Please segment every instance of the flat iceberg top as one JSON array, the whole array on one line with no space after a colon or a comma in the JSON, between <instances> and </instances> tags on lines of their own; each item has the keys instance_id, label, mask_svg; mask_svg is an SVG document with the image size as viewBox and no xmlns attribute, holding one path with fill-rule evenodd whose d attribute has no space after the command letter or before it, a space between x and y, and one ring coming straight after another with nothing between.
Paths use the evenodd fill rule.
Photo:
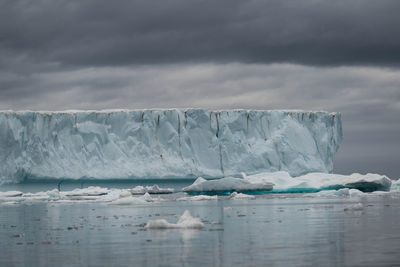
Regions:
<instances>
[{"instance_id":1,"label":"flat iceberg top","mask_svg":"<svg viewBox=\"0 0 400 267\"><path fill-rule=\"evenodd\" d=\"M57 111L45 110L0 110L0 113L11 114L15 114L34 113L50 115L55 114L74 114L81 113L85 114L94 113L100 113L105 114L118 113L125 112L123 113L136 112L150 112L179 111L183 112L192 111L204 111L216 113L227 112L272 112L295 113L314 114L323 113L331 115L338 115L341 113L335 112L329 112L321 110L317 110L313 111L311 110L289 109L276 109L268 110L246 109L218 109L214 110L195 108L168 108L164 109L160 108L155 108L153 109L114 109L92 110L61 110Z\"/></svg>"},{"instance_id":2,"label":"flat iceberg top","mask_svg":"<svg viewBox=\"0 0 400 267\"><path fill-rule=\"evenodd\" d=\"M242 172L253 174L265 172L286 171L295 177L310 172L332 172L334 156L342 140L341 115L337 113L307 111L275 110L268 111L244 109L211 111L200 109L153 109L147 110L57 111L0 111L0 183L20 182L28 179L140 179L175 178L190 179L201 176L207 178L218 178L230 176L238 176Z\"/></svg>"}]
</instances>

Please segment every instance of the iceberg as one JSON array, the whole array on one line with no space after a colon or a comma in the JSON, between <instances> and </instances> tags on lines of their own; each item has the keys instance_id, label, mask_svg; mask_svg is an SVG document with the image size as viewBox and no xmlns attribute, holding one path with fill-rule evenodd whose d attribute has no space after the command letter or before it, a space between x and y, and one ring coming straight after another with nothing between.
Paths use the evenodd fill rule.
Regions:
<instances>
[{"instance_id":1,"label":"iceberg","mask_svg":"<svg viewBox=\"0 0 400 267\"><path fill-rule=\"evenodd\" d=\"M187 209L180 218L176 224L172 223L170 223L164 219L152 220L149 221L145 226L146 229L200 229L204 228L204 225L199 218L192 217L189 211Z\"/></svg>"},{"instance_id":2,"label":"iceberg","mask_svg":"<svg viewBox=\"0 0 400 267\"><path fill-rule=\"evenodd\" d=\"M247 179L228 177L215 180L207 180L201 177L200 177L191 185L183 188L182 191L187 193L194 194L230 194L233 192L255 192L270 191L273 187L273 183L262 181L264 180L252 181Z\"/></svg>"},{"instance_id":3,"label":"iceberg","mask_svg":"<svg viewBox=\"0 0 400 267\"><path fill-rule=\"evenodd\" d=\"M137 186L129 190L134 195L142 195L146 193L153 194L170 194L174 193L174 189L172 188L161 188L157 185L156 184L152 186Z\"/></svg>"},{"instance_id":4,"label":"iceberg","mask_svg":"<svg viewBox=\"0 0 400 267\"><path fill-rule=\"evenodd\" d=\"M318 192L324 190L335 190L333 194L344 195L354 195L358 192L391 191L392 181L387 177L383 175L373 174L369 173L364 175L356 173L350 175L346 175L323 173L311 173L296 177L292 177L288 172L281 171L270 173L261 173L247 176L243 173L243 178L234 178L230 177L213 180L207 180L200 177L191 185L183 188L182 191L191 194L227 194L233 193L232 197L241 192L253 193L305 193Z\"/></svg>"},{"instance_id":5,"label":"iceberg","mask_svg":"<svg viewBox=\"0 0 400 267\"><path fill-rule=\"evenodd\" d=\"M390 191L392 183L390 179L384 175L374 174L369 173L364 175L358 173L354 173L350 175L333 174L325 173L311 173L296 177L292 177L289 173L281 171L282 172L266 173L262 173L248 176L244 175L244 179L252 183L268 182L274 184L273 192L278 193L283 193L287 192L291 193L316 192L323 190L338 190L343 188L356 189L363 192L384 191ZM355 193L354 189L351 193ZM346 192L345 190L340 193Z\"/></svg>"},{"instance_id":6,"label":"iceberg","mask_svg":"<svg viewBox=\"0 0 400 267\"><path fill-rule=\"evenodd\" d=\"M154 202L153 198L146 192L144 195L139 197L127 196L119 198L110 202L109 205L137 205L148 204L148 202Z\"/></svg>"},{"instance_id":7,"label":"iceberg","mask_svg":"<svg viewBox=\"0 0 400 267\"><path fill-rule=\"evenodd\" d=\"M218 200L218 196L216 195L211 196L207 195L198 195L194 196L188 196L182 197L175 199L178 201L195 201L212 200Z\"/></svg>"},{"instance_id":8,"label":"iceberg","mask_svg":"<svg viewBox=\"0 0 400 267\"><path fill-rule=\"evenodd\" d=\"M255 196L253 195L249 195L241 193L233 192L229 197L230 199L235 200L242 200L251 199L255 199Z\"/></svg>"},{"instance_id":9,"label":"iceberg","mask_svg":"<svg viewBox=\"0 0 400 267\"><path fill-rule=\"evenodd\" d=\"M0 111L0 183L10 183L33 179L128 179L193 178L201 176L207 178L218 178L230 176L238 176L242 172L253 174L264 172L286 171L292 176L297 176L312 172L332 172L334 156L342 139L341 115L337 113L275 110L270 111L248 110L232 110L212 111L200 109L171 109L167 110L116 110L94 111Z\"/></svg>"}]
</instances>

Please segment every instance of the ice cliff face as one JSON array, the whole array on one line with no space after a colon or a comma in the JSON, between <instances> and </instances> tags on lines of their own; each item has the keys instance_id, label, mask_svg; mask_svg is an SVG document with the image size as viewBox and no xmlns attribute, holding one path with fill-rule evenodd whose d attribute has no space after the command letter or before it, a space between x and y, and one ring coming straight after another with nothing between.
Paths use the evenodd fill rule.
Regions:
<instances>
[{"instance_id":1,"label":"ice cliff face","mask_svg":"<svg viewBox=\"0 0 400 267\"><path fill-rule=\"evenodd\" d=\"M160 178L213 177L234 176L244 172L251 174L260 172L284 170L295 176L310 172L332 172L333 160L342 138L341 117L336 113L297 111L262 111L240 110L212 111L198 109L172 110L127 110L105 111L26 112L0 111L0 182L17 182L27 178L91 178L102 179L125 178Z\"/></svg>"}]
</instances>

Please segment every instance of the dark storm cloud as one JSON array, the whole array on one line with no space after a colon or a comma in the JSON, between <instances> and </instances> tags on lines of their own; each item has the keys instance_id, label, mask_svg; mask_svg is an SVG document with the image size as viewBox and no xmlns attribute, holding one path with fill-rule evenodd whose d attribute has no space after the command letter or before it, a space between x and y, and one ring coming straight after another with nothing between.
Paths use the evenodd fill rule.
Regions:
<instances>
[{"instance_id":1,"label":"dark storm cloud","mask_svg":"<svg viewBox=\"0 0 400 267\"><path fill-rule=\"evenodd\" d=\"M56 0L3 0L0 5L0 50L11 59L16 56L22 56L36 62L53 62L65 65L101 66L127 64L185 62L290 62L315 65L370 64L398 64L400 60L400 18L398 14L400 8L400 1L394 0L337 1L315 0L268 0L238 1L240 0L210 1L197 0L129 1L88 0L84 1Z\"/></svg>"}]
</instances>

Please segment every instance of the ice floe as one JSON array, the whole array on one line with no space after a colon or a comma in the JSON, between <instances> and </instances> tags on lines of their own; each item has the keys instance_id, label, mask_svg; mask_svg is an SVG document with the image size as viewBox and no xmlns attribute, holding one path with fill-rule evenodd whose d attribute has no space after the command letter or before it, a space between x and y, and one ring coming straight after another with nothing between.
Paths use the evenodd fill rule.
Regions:
<instances>
[{"instance_id":1,"label":"ice floe","mask_svg":"<svg viewBox=\"0 0 400 267\"><path fill-rule=\"evenodd\" d=\"M130 196L126 196L109 202L109 205L135 205L148 204L148 202L154 202L154 199L148 194L150 193L146 193L142 196L138 197Z\"/></svg>"},{"instance_id":2,"label":"ice floe","mask_svg":"<svg viewBox=\"0 0 400 267\"><path fill-rule=\"evenodd\" d=\"M330 190L334 189L336 190L344 188L353 189L357 189L364 192L383 191L389 191L391 187L392 183L390 179L383 175L369 173L364 175L356 173L350 175L346 175L323 173L311 173L296 177L291 177L288 172L279 171L281 172L267 173L262 173L248 176L244 175L244 179L252 183L269 182L274 184L273 192L316 192L322 190Z\"/></svg>"},{"instance_id":3,"label":"ice floe","mask_svg":"<svg viewBox=\"0 0 400 267\"><path fill-rule=\"evenodd\" d=\"M179 219L177 223L171 223L167 221L164 219L152 220L148 221L146 225L145 226L146 229L200 229L204 228L204 225L199 218L192 217L189 211L187 209Z\"/></svg>"},{"instance_id":4,"label":"ice floe","mask_svg":"<svg viewBox=\"0 0 400 267\"><path fill-rule=\"evenodd\" d=\"M194 196L188 196L182 197L175 199L178 201L195 201L212 200L218 200L218 196L216 195L211 196L209 195L198 195Z\"/></svg>"},{"instance_id":5,"label":"ice floe","mask_svg":"<svg viewBox=\"0 0 400 267\"><path fill-rule=\"evenodd\" d=\"M161 188L156 184L152 186L137 186L131 189L130 190L131 193L135 195L139 195L147 193L152 194L170 194L174 193L174 189L172 188Z\"/></svg>"},{"instance_id":6,"label":"ice floe","mask_svg":"<svg viewBox=\"0 0 400 267\"><path fill-rule=\"evenodd\" d=\"M198 193L219 194L223 194L235 192L242 192L269 191L274 187L272 183L260 180L261 181L253 181L245 179L239 178L228 177L215 180L206 180L203 178L199 177L193 184L182 189L183 192L192 193Z\"/></svg>"},{"instance_id":7,"label":"ice floe","mask_svg":"<svg viewBox=\"0 0 400 267\"><path fill-rule=\"evenodd\" d=\"M236 200L251 199L255 199L255 196L251 195L244 194L242 193L233 192L229 197L231 199Z\"/></svg>"}]
</instances>

